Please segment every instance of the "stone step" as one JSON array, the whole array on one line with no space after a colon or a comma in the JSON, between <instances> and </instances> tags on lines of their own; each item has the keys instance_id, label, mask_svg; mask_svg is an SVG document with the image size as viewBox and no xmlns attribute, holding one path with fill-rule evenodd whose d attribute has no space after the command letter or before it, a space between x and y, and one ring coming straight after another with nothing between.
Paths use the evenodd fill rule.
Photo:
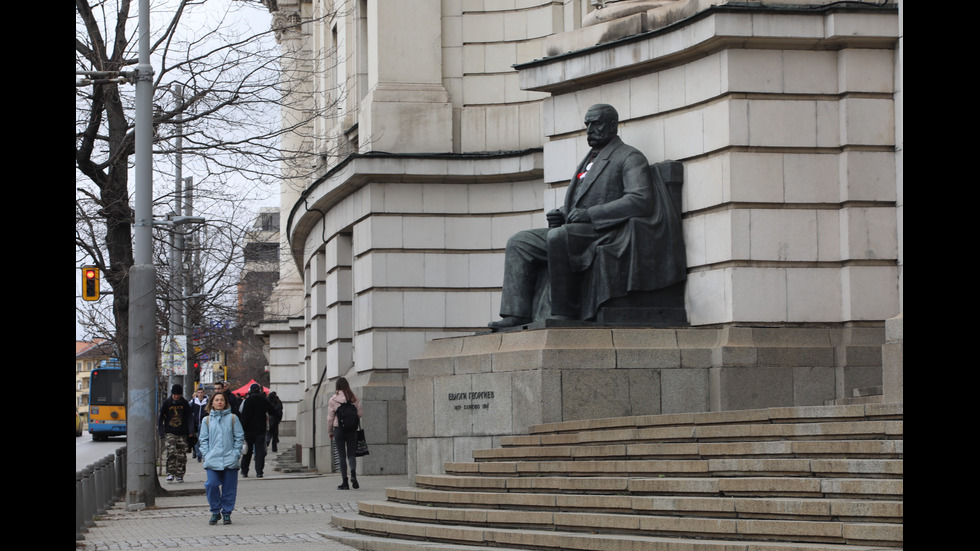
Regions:
<instances>
[{"instance_id":1,"label":"stone step","mask_svg":"<svg viewBox=\"0 0 980 551\"><path fill-rule=\"evenodd\" d=\"M294 474L298 473L305 474L317 473L318 471L315 469L310 468L297 463L279 463L274 467L274 471L286 474Z\"/></svg>"},{"instance_id":2,"label":"stone step","mask_svg":"<svg viewBox=\"0 0 980 551\"><path fill-rule=\"evenodd\" d=\"M872 395L855 396L837 399L831 401L833 404L842 405L867 404L883 402L883 396L880 394L870 394Z\"/></svg>"},{"instance_id":3,"label":"stone step","mask_svg":"<svg viewBox=\"0 0 980 551\"><path fill-rule=\"evenodd\" d=\"M876 385L874 386L854 388L852 391L852 396L856 397L860 397L881 396L883 393L883 385Z\"/></svg>"},{"instance_id":4,"label":"stone step","mask_svg":"<svg viewBox=\"0 0 980 551\"><path fill-rule=\"evenodd\" d=\"M334 523L363 537L384 536L391 546L374 543L359 549L409 550L413 541L453 549L488 547L548 550L787 551L896 549L903 547L904 452L902 404L860 404L650 416L565 422L534 426L528 435L502 437L502 448L473 451L474 462L446 462L443 475L415 475L415 488L389 488L386 501L360 502L360 516L334 516Z\"/></svg>"},{"instance_id":5,"label":"stone step","mask_svg":"<svg viewBox=\"0 0 980 551\"><path fill-rule=\"evenodd\" d=\"M475 546L446 543L439 543L414 539L397 539L393 537L371 535L360 532L336 529L334 530L319 530L318 534L337 542L355 549L369 551L487 551L487 547L483 545ZM493 551L527 551L519 548L495 546ZM342 516L355 517L352 513L336 514L333 518L339 523Z\"/></svg>"},{"instance_id":6,"label":"stone step","mask_svg":"<svg viewBox=\"0 0 980 551\"><path fill-rule=\"evenodd\" d=\"M462 511L449 509L400 506L386 502L359 503L360 515L333 515L332 523L344 529L370 535L477 546L497 546L522 548L603 551L669 550L674 551L746 551L833 550L868 551L885 547L901 547L902 525L868 523L813 523L786 521L641 517L618 515L563 513L547 513L551 524L542 521L542 515L509 511ZM400 514L411 515L415 510L432 518L427 522L408 522L395 517ZM547 530L533 528L540 522L542 526L569 527L568 531L559 528ZM765 539L754 539L751 534L768 534ZM437 518L441 515L454 524L444 524ZM475 524L461 526L460 519ZM796 541L804 538L816 539L821 541ZM823 530L810 524L825 524ZM371 517L378 514L389 518ZM613 527L606 523L617 521Z\"/></svg>"},{"instance_id":7,"label":"stone step","mask_svg":"<svg viewBox=\"0 0 980 551\"><path fill-rule=\"evenodd\" d=\"M304 474L317 472L316 470L303 465L297 458L297 454L294 446L279 452L270 453L269 457L273 463L273 471L280 472L286 474L304 473Z\"/></svg>"},{"instance_id":8,"label":"stone step","mask_svg":"<svg viewBox=\"0 0 980 551\"><path fill-rule=\"evenodd\" d=\"M901 478L903 474L903 459L806 459L726 458L701 460L649 460L513 461L450 463L444 465L445 474L464 475L535 477L546 476L588 477L605 476L653 477L660 476L711 476L724 477L747 476L831 477L844 476L875 478Z\"/></svg>"},{"instance_id":9,"label":"stone step","mask_svg":"<svg viewBox=\"0 0 980 551\"><path fill-rule=\"evenodd\" d=\"M602 477L506 477L427 475L415 475L415 485L424 489L476 492L555 493L622 495L704 496L761 496L807 498L832 498L882 500L903 500L905 482L901 479L841 478L777 477L746 477L730 478L708 477L669 477L639 478L608 476Z\"/></svg>"},{"instance_id":10,"label":"stone step","mask_svg":"<svg viewBox=\"0 0 980 551\"><path fill-rule=\"evenodd\" d=\"M715 496L662 496L596 495L549 493L456 492L405 487L386 489L386 497L390 501L428 507L443 507L509 509L528 511L545 511L660 515L665 516L692 515L706 517L787 520L795 519L855 521L883 523L901 523L903 519L903 500L871 501L851 499L813 498L809 499L787 498Z\"/></svg>"},{"instance_id":11,"label":"stone step","mask_svg":"<svg viewBox=\"0 0 980 551\"><path fill-rule=\"evenodd\" d=\"M583 445L547 446L526 446L473 450L473 460L479 462L494 461L537 460L692 459L749 457L812 458L818 457L899 459L903 457L903 440L842 440L836 441L786 440L779 441L729 442L695 442Z\"/></svg>"},{"instance_id":12,"label":"stone step","mask_svg":"<svg viewBox=\"0 0 980 551\"><path fill-rule=\"evenodd\" d=\"M573 432L589 432L602 429L655 427L664 426L745 424L796 423L822 423L832 421L849 421L901 419L903 415L903 403L878 403L874 404L783 407L729 411L651 415L568 421L534 425L529 428L529 434L534 435Z\"/></svg>"},{"instance_id":13,"label":"stone step","mask_svg":"<svg viewBox=\"0 0 980 551\"><path fill-rule=\"evenodd\" d=\"M817 423L745 423L718 425L687 425L634 428L616 428L598 429L581 432L502 437L501 444L504 448L515 447L577 445L603 445L614 443L697 442L730 441L819 440L842 440L903 439L903 420L872 420L868 421L833 421Z\"/></svg>"},{"instance_id":14,"label":"stone step","mask_svg":"<svg viewBox=\"0 0 980 551\"><path fill-rule=\"evenodd\" d=\"M536 511L423 506L385 501L358 502L360 515L420 523L439 523L457 526L477 526L496 529L526 529L569 532L602 530L606 534L633 534L647 536L680 536L706 538L725 538L735 540L777 540L819 543L846 543L850 538L881 545L899 546L903 536L901 524L833 521L752 519L707 517L694 515L682 516L664 516L642 513L636 514Z\"/></svg>"}]
</instances>

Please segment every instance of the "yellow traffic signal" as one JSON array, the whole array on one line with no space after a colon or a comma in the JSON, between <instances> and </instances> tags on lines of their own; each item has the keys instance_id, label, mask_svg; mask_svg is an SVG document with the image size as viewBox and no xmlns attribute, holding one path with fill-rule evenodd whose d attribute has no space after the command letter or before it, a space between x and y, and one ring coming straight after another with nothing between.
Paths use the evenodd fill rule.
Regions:
<instances>
[{"instance_id":1,"label":"yellow traffic signal","mask_svg":"<svg viewBox=\"0 0 980 551\"><path fill-rule=\"evenodd\" d=\"M100 297L100 275L99 268L95 266L84 266L82 269L82 298L87 301L97 301Z\"/></svg>"}]
</instances>

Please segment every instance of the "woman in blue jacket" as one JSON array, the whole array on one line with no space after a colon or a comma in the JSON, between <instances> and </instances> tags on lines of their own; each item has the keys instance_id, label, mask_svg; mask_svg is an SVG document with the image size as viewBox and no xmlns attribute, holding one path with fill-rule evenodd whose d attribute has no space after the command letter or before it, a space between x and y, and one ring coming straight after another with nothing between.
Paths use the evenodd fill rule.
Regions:
<instances>
[{"instance_id":1,"label":"woman in blue jacket","mask_svg":"<svg viewBox=\"0 0 980 551\"><path fill-rule=\"evenodd\" d=\"M199 436L200 452L204 459L203 466L208 477L205 483L206 495L212 514L208 524L215 525L223 516L223 524L231 524L230 515L235 506L242 445L244 441L244 430L237 416L233 415L227 395L223 392L217 392L211 397L208 407L208 415L202 422Z\"/></svg>"}]
</instances>

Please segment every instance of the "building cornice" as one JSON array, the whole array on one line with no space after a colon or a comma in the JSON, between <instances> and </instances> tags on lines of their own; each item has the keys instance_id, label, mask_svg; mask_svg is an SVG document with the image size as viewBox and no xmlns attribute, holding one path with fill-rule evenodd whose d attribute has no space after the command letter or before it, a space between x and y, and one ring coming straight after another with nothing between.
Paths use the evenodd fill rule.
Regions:
<instances>
[{"instance_id":1,"label":"building cornice","mask_svg":"<svg viewBox=\"0 0 980 551\"><path fill-rule=\"evenodd\" d=\"M738 43L739 47L765 48L769 47L812 48L815 42L826 48L877 47L896 42L898 38L898 6L894 3L844 2L817 5L773 5L750 2L732 2L711 6L685 17L654 28L591 46L575 48L575 34L588 28L564 33L569 48L562 48L563 34L553 36L555 55L512 66L519 71L520 89L559 94L587 87L598 81L607 82L612 78L625 78L675 66ZM797 32L791 36L780 33L778 28L765 24L772 15L815 18L810 24L794 27ZM885 17L879 25L867 25L864 17L870 14Z\"/></svg>"}]
</instances>

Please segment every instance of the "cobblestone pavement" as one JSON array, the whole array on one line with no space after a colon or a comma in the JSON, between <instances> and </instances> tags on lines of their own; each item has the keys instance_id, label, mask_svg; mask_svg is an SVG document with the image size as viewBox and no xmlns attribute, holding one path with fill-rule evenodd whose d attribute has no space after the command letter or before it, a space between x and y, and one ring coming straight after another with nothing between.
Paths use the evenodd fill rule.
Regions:
<instances>
[{"instance_id":1,"label":"cobblestone pavement","mask_svg":"<svg viewBox=\"0 0 980 551\"><path fill-rule=\"evenodd\" d=\"M236 507L234 513L236 517L239 515L316 514L350 512L357 512L357 502L343 502L328 504L292 504L272 505L256 507ZM118 508L112 511L108 520L122 521L127 520L144 520L166 518L184 518L192 516L200 516L210 518L210 512L205 504L203 509L201 505L185 507L162 509L146 509L142 511L129 512Z\"/></svg>"},{"instance_id":2,"label":"cobblestone pavement","mask_svg":"<svg viewBox=\"0 0 980 551\"><path fill-rule=\"evenodd\" d=\"M229 535L198 537L181 537L102 543L87 545L82 549L90 549L102 551L117 550L142 549L203 548L208 549L218 547L226 548L234 546L248 547L252 549L260 549L256 546L276 546L269 549L280 549L283 544L316 544L316 549L327 549L340 551L354 549L337 543L316 533L309 534L278 534L245 536L233 534Z\"/></svg>"},{"instance_id":3,"label":"cobblestone pavement","mask_svg":"<svg viewBox=\"0 0 980 551\"><path fill-rule=\"evenodd\" d=\"M77 550L94 551L145 549L209 549L259 551L348 551L354 549L324 537L323 533L336 530L330 523L332 514L357 512L357 501L384 499L386 487L408 485L405 475L359 476L360 490L338 491L339 475L283 475L274 471L274 454L269 455L264 478L240 478L236 507L231 517L234 524L209 526L210 512L203 492L204 472L199 463L189 458L184 484L167 483L161 476L161 484L165 489L199 490L199 494L157 498L154 507L138 511L126 511L124 503L119 503L100 517L76 545ZM283 447L292 443L283 440Z\"/></svg>"}]
</instances>

